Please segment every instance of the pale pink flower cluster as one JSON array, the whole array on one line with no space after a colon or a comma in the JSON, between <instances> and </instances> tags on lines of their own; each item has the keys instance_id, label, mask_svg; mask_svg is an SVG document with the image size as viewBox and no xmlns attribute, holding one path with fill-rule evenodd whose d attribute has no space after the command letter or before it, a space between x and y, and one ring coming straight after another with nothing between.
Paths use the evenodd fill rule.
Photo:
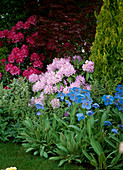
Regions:
<instances>
[{"instance_id":1,"label":"pale pink flower cluster","mask_svg":"<svg viewBox=\"0 0 123 170\"><path fill-rule=\"evenodd\" d=\"M84 63L82 67L83 71L85 71L89 73L93 73L94 71L94 62L86 60L85 63L85 65Z\"/></svg>"},{"instance_id":2,"label":"pale pink flower cluster","mask_svg":"<svg viewBox=\"0 0 123 170\"><path fill-rule=\"evenodd\" d=\"M82 59L80 56L76 55L74 56L73 57L74 62L76 58L78 59L79 63L83 60Z\"/></svg>"},{"instance_id":3,"label":"pale pink flower cluster","mask_svg":"<svg viewBox=\"0 0 123 170\"><path fill-rule=\"evenodd\" d=\"M33 83L39 80L39 76L38 75L33 73L33 75L32 73L29 77L29 81L32 83Z\"/></svg>"},{"instance_id":4,"label":"pale pink flower cluster","mask_svg":"<svg viewBox=\"0 0 123 170\"><path fill-rule=\"evenodd\" d=\"M44 90L45 95L46 94L48 94L61 91L64 89L64 86L61 86L59 91L58 88L57 89L56 84L62 81L63 77L64 76L69 77L71 75L75 74L76 71L75 70L72 64L71 65L69 59L65 59L61 58L62 59L56 59L56 57L53 61L53 63L47 66L47 70L49 70L45 73L41 73L43 74L39 75L39 81L36 82L33 86L33 91L36 92L43 90ZM58 69L58 70L55 74L55 70Z\"/></svg>"},{"instance_id":5,"label":"pale pink flower cluster","mask_svg":"<svg viewBox=\"0 0 123 170\"><path fill-rule=\"evenodd\" d=\"M59 99L52 99L50 103L53 108L53 109L61 107L60 106L60 104Z\"/></svg>"}]
</instances>

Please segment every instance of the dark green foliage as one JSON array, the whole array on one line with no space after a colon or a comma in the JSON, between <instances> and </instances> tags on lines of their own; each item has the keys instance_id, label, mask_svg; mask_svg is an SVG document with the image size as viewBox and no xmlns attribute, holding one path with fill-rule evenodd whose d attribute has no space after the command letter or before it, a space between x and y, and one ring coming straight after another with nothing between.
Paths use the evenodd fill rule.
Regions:
<instances>
[{"instance_id":1,"label":"dark green foliage","mask_svg":"<svg viewBox=\"0 0 123 170\"><path fill-rule=\"evenodd\" d=\"M23 20L25 20L26 17L28 17L27 14L27 12L24 6L24 2L26 1L23 0L19 1L13 0L9 1L11 0L1 0L0 3L0 30L8 29L12 29L10 28L15 25L18 21Z\"/></svg>"},{"instance_id":2,"label":"dark green foliage","mask_svg":"<svg viewBox=\"0 0 123 170\"><path fill-rule=\"evenodd\" d=\"M115 90L116 85L122 83L123 73L123 51L122 46L123 48L122 37L123 28L122 24L123 10L122 2L121 0L115 1L117 0L110 1L112 0L104 0L104 3L98 16L97 17L97 27L96 31L95 40L91 49L91 53L90 60L94 61L95 65L94 78L96 80L105 87L108 92L111 93L112 91L110 87L110 83L113 82Z\"/></svg>"}]
</instances>

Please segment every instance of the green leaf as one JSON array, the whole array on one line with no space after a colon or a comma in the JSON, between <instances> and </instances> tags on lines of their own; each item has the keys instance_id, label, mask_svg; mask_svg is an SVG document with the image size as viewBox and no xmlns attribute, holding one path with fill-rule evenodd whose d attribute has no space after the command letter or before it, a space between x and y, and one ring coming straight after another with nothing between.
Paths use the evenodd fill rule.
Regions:
<instances>
[{"instance_id":1,"label":"green leaf","mask_svg":"<svg viewBox=\"0 0 123 170\"><path fill-rule=\"evenodd\" d=\"M86 151L82 150L83 154L87 157L85 158L88 158L88 160L92 161L92 159L88 153Z\"/></svg>"},{"instance_id":2,"label":"green leaf","mask_svg":"<svg viewBox=\"0 0 123 170\"><path fill-rule=\"evenodd\" d=\"M89 77L89 73L87 71L86 76L86 81L88 81Z\"/></svg>"},{"instance_id":3,"label":"green leaf","mask_svg":"<svg viewBox=\"0 0 123 170\"><path fill-rule=\"evenodd\" d=\"M72 80L72 77L69 76L68 79L69 84Z\"/></svg>"},{"instance_id":4,"label":"green leaf","mask_svg":"<svg viewBox=\"0 0 123 170\"><path fill-rule=\"evenodd\" d=\"M91 165L92 165L96 167L97 167L97 162L94 160L92 160L90 161Z\"/></svg>"},{"instance_id":5,"label":"green leaf","mask_svg":"<svg viewBox=\"0 0 123 170\"><path fill-rule=\"evenodd\" d=\"M68 128L70 127L78 131L80 131L82 130L78 127L74 125L69 125Z\"/></svg>"},{"instance_id":6,"label":"green leaf","mask_svg":"<svg viewBox=\"0 0 123 170\"><path fill-rule=\"evenodd\" d=\"M108 138L104 137L104 140L115 149L116 149L116 147Z\"/></svg>"},{"instance_id":7,"label":"green leaf","mask_svg":"<svg viewBox=\"0 0 123 170\"><path fill-rule=\"evenodd\" d=\"M53 160L54 161L62 159L62 157L50 157L49 160Z\"/></svg>"},{"instance_id":8,"label":"green leaf","mask_svg":"<svg viewBox=\"0 0 123 170\"><path fill-rule=\"evenodd\" d=\"M45 152L44 151L43 156L46 158L48 158L48 154Z\"/></svg>"},{"instance_id":9,"label":"green leaf","mask_svg":"<svg viewBox=\"0 0 123 170\"><path fill-rule=\"evenodd\" d=\"M60 89L60 84L58 82L56 85L58 89L59 91Z\"/></svg>"},{"instance_id":10,"label":"green leaf","mask_svg":"<svg viewBox=\"0 0 123 170\"><path fill-rule=\"evenodd\" d=\"M36 155L40 152L36 151L35 150L34 155Z\"/></svg>"},{"instance_id":11,"label":"green leaf","mask_svg":"<svg viewBox=\"0 0 123 170\"><path fill-rule=\"evenodd\" d=\"M69 151L63 146L57 145L58 148L67 153L69 153Z\"/></svg>"},{"instance_id":12,"label":"green leaf","mask_svg":"<svg viewBox=\"0 0 123 170\"><path fill-rule=\"evenodd\" d=\"M36 148L29 148L25 151L28 152L29 152L35 149Z\"/></svg>"},{"instance_id":13,"label":"green leaf","mask_svg":"<svg viewBox=\"0 0 123 170\"><path fill-rule=\"evenodd\" d=\"M102 165L104 163L105 165L106 161L104 152L103 152L99 155L98 160L100 165Z\"/></svg>"},{"instance_id":14,"label":"green leaf","mask_svg":"<svg viewBox=\"0 0 123 170\"><path fill-rule=\"evenodd\" d=\"M107 117L107 112L105 111L102 116L101 119L101 124L100 122L101 130L104 125L104 121L106 121Z\"/></svg>"},{"instance_id":15,"label":"green leaf","mask_svg":"<svg viewBox=\"0 0 123 170\"><path fill-rule=\"evenodd\" d=\"M99 155L103 152L103 150L101 146L98 141L93 140L95 139L90 139L91 146L92 146L95 152Z\"/></svg>"},{"instance_id":16,"label":"green leaf","mask_svg":"<svg viewBox=\"0 0 123 170\"><path fill-rule=\"evenodd\" d=\"M36 96L38 99L41 93L39 90L38 93L37 92Z\"/></svg>"},{"instance_id":17,"label":"green leaf","mask_svg":"<svg viewBox=\"0 0 123 170\"><path fill-rule=\"evenodd\" d=\"M68 159L64 160L61 160L59 164L58 165L59 167L65 163Z\"/></svg>"},{"instance_id":18,"label":"green leaf","mask_svg":"<svg viewBox=\"0 0 123 170\"><path fill-rule=\"evenodd\" d=\"M91 126L90 119L88 119L87 122L87 131L89 135L89 138L91 138L92 131L91 130Z\"/></svg>"}]
</instances>

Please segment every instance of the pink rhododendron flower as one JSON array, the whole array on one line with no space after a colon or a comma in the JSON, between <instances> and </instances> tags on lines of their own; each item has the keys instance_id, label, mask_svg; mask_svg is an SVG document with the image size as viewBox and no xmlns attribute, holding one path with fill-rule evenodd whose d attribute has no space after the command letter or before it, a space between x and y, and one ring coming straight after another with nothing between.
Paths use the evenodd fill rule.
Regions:
<instances>
[{"instance_id":1,"label":"pink rhododendron flower","mask_svg":"<svg viewBox=\"0 0 123 170\"><path fill-rule=\"evenodd\" d=\"M41 60L36 60L35 62L34 60L33 66L35 67L39 67L41 69L43 66L43 62L39 61Z\"/></svg>"},{"instance_id":2,"label":"pink rhododendron flower","mask_svg":"<svg viewBox=\"0 0 123 170\"><path fill-rule=\"evenodd\" d=\"M86 60L85 63L85 65L84 63L82 67L83 71L85 71L91 73L95 72L94 71L94 62Z\"/></svg>"},{"instance_id":3,"label":"pink rhododendron flower","mask_svg":"<svg viewBox=\"0 0 123 170\"><path fill-rule=\"evenodd\" d=\"M22 77L27 77L27 79L28 79L30 75L34 73L35 74L41 74L42 72L32 67L29 67L28 70L24 70L22 74L24 76Z\"/></svg>"},{"instance_id":4,"label":"pink rhododendron flower","mask_svg":"<svg viewBox=\"0 0 123 170\"><path fill-rule=\"evenodd\" d=\"M10 31L8 30L2 30L4 31L0 31L0 38L4 38L8 35Z\"/></svg>"},{"instance_id":5,"label":"pink rhododendron flower","mask_svg":"<svg viewBox=\"0 0 123 170\"><path fill-rule=\"evenodd\" d=\"M39 55L41 60L43 61L47 58L42 54Z\"/></svg>"},{"instance_id":6,"label":"pink rhododendron flower","mask_svg":"<svg viewBox=\"0 0 123 170\"><path fill-rule=\"evenodd\" d=\"M33 83L39 80L39 76L38 75L33 73L33 75L32 73L29 77L29 81L32 83Z\"/></svg>"},{"instance_id":7,"label":"pink rhododendron flower","mask_svg":"<svg viewBox=\"0 0 123 170\"><path fill-rule=\"evenodd\" d=\"M0 71L0 80L2 77L2 73Z\"/></svg>"},{"instance_id":8,"label":"pink rhododendron flower","mask_svg":"<svg viewBox=\"0 0 123 170\"><path fill-rule=\"evenodd\" d=\"M16 25L16 29L19 30L23 28L23 22L22 21L18 21Z\"/></svg>"},{"instance_id":9,"label":"pink rhododendron flower","mask_svg":"<svg viewBox=\"0 0 123 170\"><path fill-rule=\"evenodd\" d=\"M31 24L35 26L36 26L36 17L34 16L30 16L27 21Z\"/></svg>"},{"instance_id":10,"label":"pink rhododendron flower","mask_svg":"<svg viewBox=\"0 0 123 170\"><path fill-rule=\"evenodd\" d=\"M73 57L74 62L76 58L77 58L80 64L81 60L83 59L79 56L76 55L74 56Z\"/></svg>"},{"instance_id":11,"label":"pink rhododendron flower","mask_svg":"<svg viewBox=\"0 0 123 170\"><path fill-rule=\"evenodd\" d=\"M26 40L29 44L31 47L35 47L36 46L35 43L35 39L32 37L27 37Z\"/></svg>"},{"instance_id":12,"label":"pink rhododendron flower","mask_svg":"<svg viewBox=\"0 0 123 170\"><path fill-rule=\"evenodd\" d=\"M8 87L6 86L3 88L6 89L6 90L11 88Z\"/></svg>"},{"instance_id":13,"label":"pink rhododendron flower","mask_svg":"<svg viewBox=\"0 0 123 170\"><path fill-rule=\"evenodd\" d=\"M15 59L15 56L11 54L8 56L8 59L9 63L14 63Z\"/></svg>"},{"instance_id":14,"label":"pink rhododendron flower","mask_svg":"<svg viewBox=\"0 0 123 170\"><path fill-rule=\"evenodd\" d=\"M23 25L23 29L29 29L30 25L30 24L27 20Z\"/></svg>"},{"instance_id":15,"label":"pink rhododendron flower","mask_svg":"<svg viewBox=\"0 0 123 170\"><path fill-rule=\"evenodd\" d=\"M27 45L23 44L21 48L21 55L26 58L29 54L29 49Z\"/></svg>"},{"instance_id":16,"label":"pink rhododendron flower","mask_svg":"<svg viewBox=\"0 0 123 170\"><path fill-rule=\"evenodd\" d=\"M60 104L59 99L52 99L50 103L53 108L53 109L61 107L60 106Z\"/></svg>"},{"instance_id":17,"label":"pink rhododendron flower","mask_svg":"<svg viewBox=\"0 0 123 170\"><path fill-rule=\"evenodd\" d=\"M16 74L20 75L21 71L17 66L13 66L9 71L12 75L16 75Z\"/></svg>"},{"instance_id":18,"label":"pink rhododendron flower","mask_svg":"<svg viewBox=\"0 0 123 170\"><path fill-rule=\"evenodd\" d=\"M5 61L6 63L6 59L4 57L2 60L1 58L1 63L2 61L1 65L6 65Z\"/></svg>"},{"instance_id":19,"label":"pink rhododendron flower","mask_svg":"<svg viewBox=\"0 0 123 170\"><path fill-rule=\"evenodd\" d=\"M13 66L13 64L8 64L10 63L6 64L5 69L7 71L9 71Z\"/></svg>"},{"instance_id":20,"label":"pink rhododendron flower","mask_svg":"<svg viewBox=\"0 0 123 170\"><path fill-rule=\"evenodd\" d=\"M40 57L37 53L33 53L30 57L30 61L33 61L41 59L40 58Z\"/></svg>"}]
</instances>

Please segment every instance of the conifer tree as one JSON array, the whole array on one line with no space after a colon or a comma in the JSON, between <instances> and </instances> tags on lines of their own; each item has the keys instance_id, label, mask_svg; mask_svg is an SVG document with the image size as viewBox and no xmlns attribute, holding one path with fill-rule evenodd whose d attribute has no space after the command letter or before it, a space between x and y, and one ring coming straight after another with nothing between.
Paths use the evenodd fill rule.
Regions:
<instances>
[{"instance_id":1,"label":"conifer tree","mask_svg":"<svg viewBox=\"0 0 123 170\"><path fill-rule=\"evenodd\" d=\"M94 61L95 64L94 79L95 80L100 83L106 88L108 92L112 93L111 90L111 83L113 87L115 90L116 85L118 84L122 84L123 76L123 41L122 43L123 35L123 1L121 0L103 0L104 2L101 8L101 10L98 16L96 16L97 20L97 26L96 31L95 40L92 45L91 50L90 60Z\"/></svg>"}]
</instances>

